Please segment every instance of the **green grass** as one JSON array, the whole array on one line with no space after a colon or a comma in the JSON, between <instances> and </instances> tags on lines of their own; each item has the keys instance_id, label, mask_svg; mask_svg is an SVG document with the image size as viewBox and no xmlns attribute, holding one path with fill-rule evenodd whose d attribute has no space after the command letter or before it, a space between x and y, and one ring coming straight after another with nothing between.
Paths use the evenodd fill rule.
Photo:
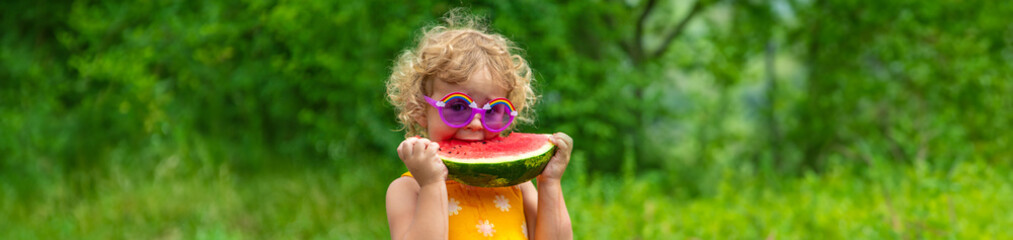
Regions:
<instances>
[{"instance_id":1,"label":"green grass","mask_svg":"<svg viewBox=\"0 0 1013 240\"><path fill-rule=\"evenodd\" d=\"M682 189L697 183L674 182L662 171L645 171L631 178L585 173L574 167L567 175L564 188L577 239L670 239L674 238L739 239L775 238L780 239L894 239L902 238L1008 239L1013 237L1003 226L1013 226L1013 179L1008 168L977 162L957 164L948 172L920 164L894 168L886 164L873 168L845 164L820 174L807 174L801 177L787 177L754 172L747 168L726 170L719 173L712 191L689 195ZM383 200L386 185L402 171L390 163L361 162L343 166L313 167L293 166L239 171L227 164L201 164L170 157L150 166L111 163L102 168L76 171L50 171L44 161L22 169L36 169L27 173L13 174L6 170L0 181L0 239L382 239L388 236Z\"/></svg>"},{"instance_id":2,"label":"green grass","mask_svg":"<svg viewBox=\"0 0 1013 240\"><path fill-rule=\"evenodd\" d=\"M647 239L685 238L722 239L752 239L772 237L778 239L886 239L902 238L1007 239L1013 235L1001 227L1013 225L1013 207L1006 203L1013 201L1010 176L1001 174L1009 171L992 169L983 164L964 164L947 173L912 167L864 173L855 169L839 168L822 175L808 175L799 179L764 179L746 174L726 173L714 195L690 199L664 196L676 189L664 189L650 181L639 179L627 184L620 184L621 180L604 179L568 189L567 198L578 236L585 238L616 239L642 238Z\"/></svg>"}]
</instances>

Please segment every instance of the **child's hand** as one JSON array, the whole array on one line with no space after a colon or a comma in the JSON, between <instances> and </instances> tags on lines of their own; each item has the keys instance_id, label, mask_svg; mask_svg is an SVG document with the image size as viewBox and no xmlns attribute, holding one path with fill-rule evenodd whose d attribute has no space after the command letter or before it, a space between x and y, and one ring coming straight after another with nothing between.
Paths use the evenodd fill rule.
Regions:
<instances>
[{"instance_id":1,"label":"child's hand","mask_svg":"<svg viewBox=\"0 0 1013 240\"><path fill-rule=\"evenodd\" d=\"M539 181L550 180L559 181L563 174L570 159L572 148L572 139L566 134L558 131L549 138L551 142L556 145L558 149L545 168L539 177Z\"/></svg>"},{"instance_id":2,"label":"child's hand","mask_svg":"<svg viewBox=\"0 0 1013 240\"><path fill-rule=\"evenodd\" d=\"M444 164L437 155L439 144L424 138L412 137L403 141L397 149L398 154L420 186L424 186L430 183L440 183L446 181L448 170Z\"/></svg>"}]
</instances>

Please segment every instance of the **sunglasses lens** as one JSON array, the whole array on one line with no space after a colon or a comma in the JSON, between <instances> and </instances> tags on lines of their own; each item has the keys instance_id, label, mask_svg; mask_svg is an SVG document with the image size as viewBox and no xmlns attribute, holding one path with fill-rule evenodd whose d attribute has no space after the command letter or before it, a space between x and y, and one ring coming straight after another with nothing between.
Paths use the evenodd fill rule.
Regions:
<instances>
[{"instance_id":1,"label":"sunglasses lens","mask_svg":"<svg viewBox=\"0 0 1013 240\"><path fill-rule=\"evenodd\" d=\"M506 104L495 104L486 112L485 116L484 121L486 125L494 130L501 130L509 124L511 120L510 110Z\"/></svg>"},{"instance_id":2,"label":"sunglasses lens","mask_svg":"<svg viewBox=\"0 0 1013 240\"><path fill-rule=\"evenodd\" d=\"M443 118L449 123L455 125L459 125L467 123L471 115L472 111L467 101L460 99L455 98L447 101L442 113Z\"/></svg>"}]
</instances>

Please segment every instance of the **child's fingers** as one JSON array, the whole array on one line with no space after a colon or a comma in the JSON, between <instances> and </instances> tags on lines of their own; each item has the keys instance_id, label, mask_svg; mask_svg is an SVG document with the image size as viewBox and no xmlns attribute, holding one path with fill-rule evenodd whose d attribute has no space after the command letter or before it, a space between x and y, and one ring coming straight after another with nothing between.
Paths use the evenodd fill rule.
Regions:
<instances>
[{"instance_id":1,"label":"child's fingers","mask_svg":"<svg viewBox=\"0 0 1013 240\"><path fill-rule=\"evenodd\" d=\"M410 138L404 142L406 151L405 156L408 158L415 156L416 152L415 146L419 139L417 138Z\"/></svg>"},{"instance_id":2,"label":"child's fingers","mask_svg":"<svg viewBox=\"0 0 1013 240\"><path fill-rule=\"evenodd\" d=\"M432 154L435 156L439 149L439 144L435 142L431 142L426 145L427 152L433 153Z\"/></svg>"},{"instance_id":3,"label":"child's fingers","mask_svg":"<svg viewBox=\"0 0 1013 240\"><path fill-rule=\"evenodd\" d=\"M557 145L559 148L564 150L564 152L569 152L572 146L572 140L569 136L564 133L559 132L553 135L552 134L553 143Z\"/></svg>"},{"instance_id":4,"label":"child's fingers","mask_svg":"<svg viewBox=\"0 0 1013 240\"><path fill-rule=\"evenodd\" d=\"M565 143L568 147L572 147L572 143L573 141L571 137L564 133L560 132L556 133L556 135L559 139Z\"/></svg>"},{"instance_id":5,"label":"child's fingers","mask_svg":"<svg viewBox=\"0 0 1013 240\"><path fill-rule=\"evenodd\" d=\"M425 154L426 146L430 141L426 139L421 139L422 138L419 139L413 143L413 146L414 156L421 157Z\"/></svg>"},{"instance_id":6,"label":"child's fingers","mask_svg":"<svg viewBox=\"0 0 1013 240\"><path fill-rule=\"evenodd\" d=\"M558 151L554 154L553 158L559 158L559 161L563 163L563 164L567 164L570 158L570 153L564 149L559 151Z\"/></svg>"},{"instance_id":7,"label":"child's fingers","mask_svg":"<svg viewBox=\"0 0 1013 240\"><path fill-rule=\"evenodd\" d=\"M399 157L402 161L405 159L404 149L405 143L404 141L400 143L396 150Z\"/></svg>"},{"instance_id":8,"label":"child's fingers","mask_svg":"<svg viewBox=\"0 0 1013 240\"><path fill-rule=\"evenodd\" d=\"M420 141L418 147L417 151L419 151L419 156L422 161L428 162L433 154L431 150L429 149L432 142L428 142Z\"/></svg>"},{"instance_id":9,"label":"child's fingers","mask_svg":"<svg viewBox=\"0 0 1013 240\"><path fill-rule=\"evenodd\" d=\"M569 136L564 133L559 132L553 135L554 142L560 150L556 152L554 158L558 158L560 159L556 162L560 162L564 165L568 163L572 149L572 140Z\"/></svg>"},{"instance_id":10,"label":"child's fingers","mask_svg":"<svg viewBox=\"0 0 1013 240\"><path fill-rule=\"evenodd\" d=\"M405 159L410 156L411 156L411 150L412 139L406 139L406 140L402 142L401 147L402 145L402 153L404 158L402 159Z\"/></svg>"},{"instance_id":11,"label":"child's fingers","mask_svg":"<svg viewBox=\"0 0 1013 240\"><path fill-rule=\"evenodd\" d=\"M439 148L439 144L435 142L430 142L426 147L426 159L434 159L438 160L437 153Z\"/></svg>"}]
</instances>

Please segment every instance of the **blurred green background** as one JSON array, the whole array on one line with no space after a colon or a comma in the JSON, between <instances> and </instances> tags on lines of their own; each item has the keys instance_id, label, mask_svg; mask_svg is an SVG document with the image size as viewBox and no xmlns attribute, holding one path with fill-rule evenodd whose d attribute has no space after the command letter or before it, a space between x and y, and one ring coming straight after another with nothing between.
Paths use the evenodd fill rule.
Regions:
<instances>
[{"instance_id":1,"label":"blurred green background","mask_svg":"<svg viewBox=\"0 0 1013 240\"><path fill-rule=\"evenodd\" d=\"M449 9L462 6L487 17L493 29L518 43L533 67L540 96L535 124L521 127L520 132L566 132L575 139L574 156L562 183L577 239L913 239L1013 239L1013 178L1010 165L1013 148L1013 5L1005 1L706 0L688 1L345 1L309 0L179 1L175 0L83 1L4 1L0 13L0 239L381 239L389 237L383 201L387 184L406 170L394 152L404 133L396 132L395 112L385 99L384 84L395 56L411 44L421 27L432 25Z\"/></svg>"}]
</instances>

